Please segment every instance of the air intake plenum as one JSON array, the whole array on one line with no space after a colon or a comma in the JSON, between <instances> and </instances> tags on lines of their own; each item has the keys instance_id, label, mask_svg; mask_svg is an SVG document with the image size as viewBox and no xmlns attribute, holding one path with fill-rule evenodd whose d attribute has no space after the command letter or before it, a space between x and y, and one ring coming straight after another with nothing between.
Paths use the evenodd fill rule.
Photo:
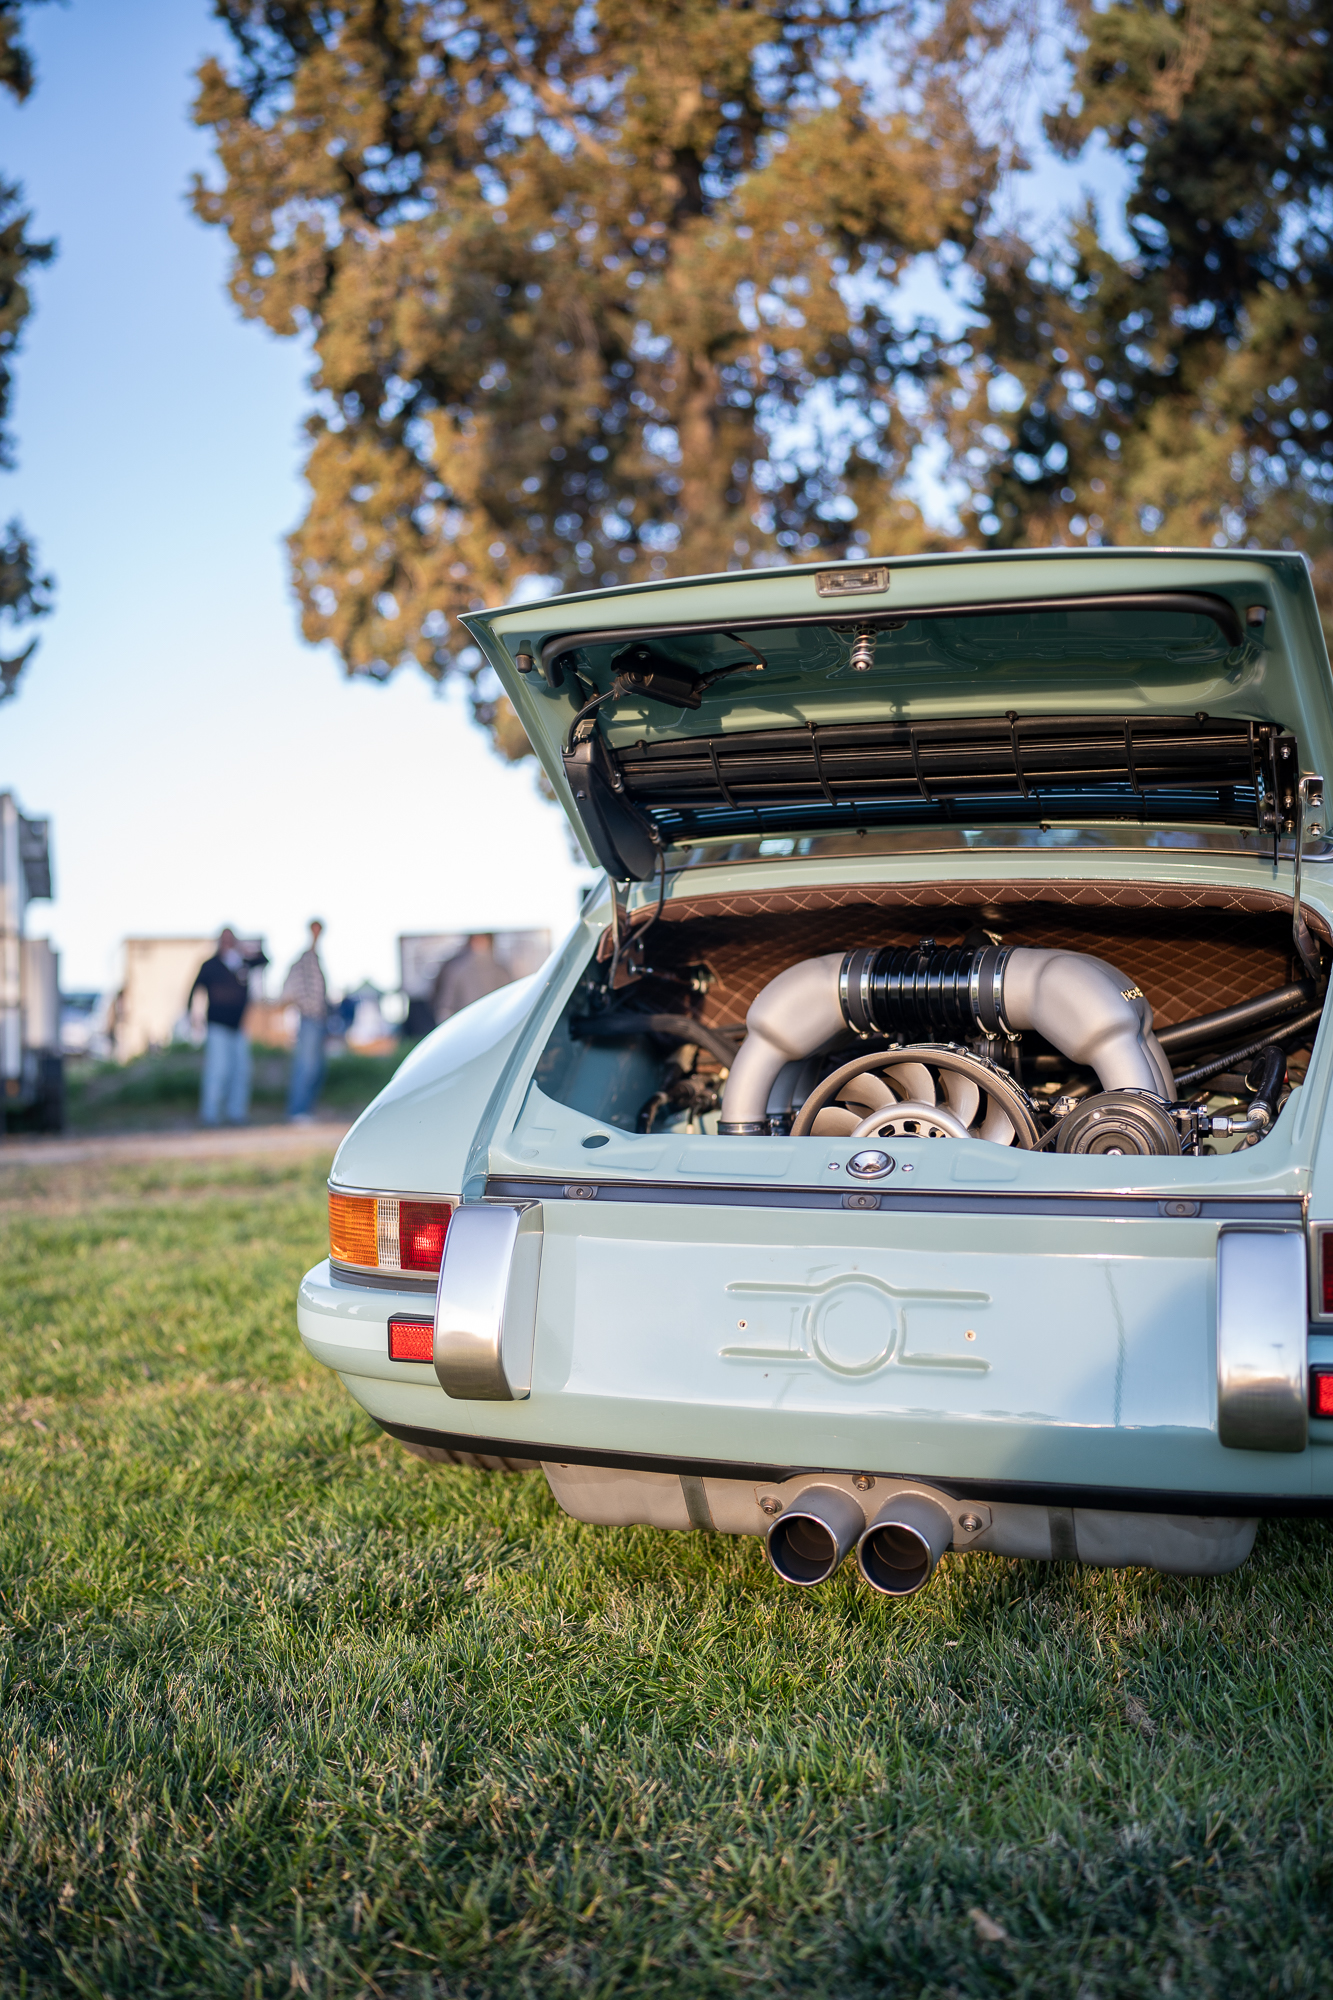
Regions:
<instances>
[{"instance_id":1,"label":"air intake plenum","mask_svg":"<svg viewBox=\"0 0 1333 2000\"><path fill-rule=\"evenodd\" d=\"M1036 1033L1075 1063L1095 1070L1103 1090L1140 1090L1173 1102L1176 1088L1170 1065L1152 1033L1152 1009L1137 984L1107 962L1084 954L1022 947L941 948L927 941L917 948L888 947L825 955L790 966L763 988L747 1012L747 1037L734 1059L724 1092L719 1132L753 1135L767 1130L769 1092L784 1064L836 1046L849 1027L863 1037L932 1043Z\"/></svg>"}]
</instances>

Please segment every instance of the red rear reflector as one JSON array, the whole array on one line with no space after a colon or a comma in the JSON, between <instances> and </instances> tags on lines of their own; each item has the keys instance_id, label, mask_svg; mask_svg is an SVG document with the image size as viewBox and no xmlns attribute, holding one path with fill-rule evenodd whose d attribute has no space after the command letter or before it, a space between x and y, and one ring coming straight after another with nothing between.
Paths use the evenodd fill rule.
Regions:
<instances>
[{"instance_id":1,"label":"red rear reflector","mask_svg":"<svg viewBox=\"0 0 1333 2000\"><path fill-rule=\"evenodd\" d=\"M433 1360L434 1321L394 1317L388 1321L389 1358L396 1361L429 1362Z\"/></svg>"},{"instance_id":2,"label":"red rear reflector","mask_svg":"<svg viewBox=\"0 0 1333 2000\"><path fill-rule=\"evenodd\" d=\"M1333 1370L1321 1369L1310 1374L1310 1412L1314 1417L1333 1418Z\"/></svg>"},{"instance_id":3,"label":"red rear reflector","mask_svg":"<svg viewBox=\"0 0 1333 2000\"><path fill-rule=\"evenodd\" d=\"M1320 1233L1320 1242L1321 1312L1326 1315L1333 1314L1333 1231L1327 1230Z\"/></svg>"},{"instance_id":4,"label":"red rear reflector","mask_svg":"<svg viewBox=\"0 0 1333 2000\"><path fill-rule=\"evenodd\" d=\"M404 1199L399 1204L400 1265L404 1271L439 1272L451 1211L451 1204L413 1201Z\"/></svg>"}]
</instances>

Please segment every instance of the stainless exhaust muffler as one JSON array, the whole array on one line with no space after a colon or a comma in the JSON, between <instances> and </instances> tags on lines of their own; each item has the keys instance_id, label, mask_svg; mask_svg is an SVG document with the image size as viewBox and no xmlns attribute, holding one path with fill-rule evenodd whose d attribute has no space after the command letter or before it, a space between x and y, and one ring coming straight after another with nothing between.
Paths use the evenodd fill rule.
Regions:
<instances>
[{"instance_id":1,"label":"stainless exhaust muffler","mask_svg":"<svg viewBox=\"0 0 1333 2000\"><path fill-rule=\"evenodd\" d=\"M887 1596L904 1597L919 1591L931 1579L941 1555L952 1545L953 1522L944 1508L924 1495L907 1493L889 1500L859 1538L856 1555L863 1578L873 1589Z\"/></svg>"},{"instance_id":2,"label":"stainless exhaust muffler","mask_svg":"<svg viewBox=\"0 0 1333 2000\"><path fill-rule=\"evenodd\" d=\"M865 1524L862 1510L846 1493L835 1487L813 1485L804 1489L767 1530L766 1547L770 1562L784 1582L801 1587L812 1587L827 1582L861 1535Z\"/></svg>"}]
</instances>

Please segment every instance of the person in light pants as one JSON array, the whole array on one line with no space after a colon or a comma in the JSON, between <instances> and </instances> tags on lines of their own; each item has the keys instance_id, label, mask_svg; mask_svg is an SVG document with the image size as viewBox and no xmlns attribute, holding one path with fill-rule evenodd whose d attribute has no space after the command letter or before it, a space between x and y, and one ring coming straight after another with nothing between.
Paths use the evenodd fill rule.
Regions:
<instances>
[{"instance_id":1,"label":"person in light pants","mask_svg":"<svg viewBox=\"0 0 1333 2000\"><path fill-rule=\"evenodd\" d=\"M324 926L318 919L309 922L310 945L294 962L283 985L281 1001L298 1009L299 1022L289 1087L288 1116L292 1122L310 1122L324 1073L326 1029L328 1009L327 984L317 948Z\"/></svg>"},{"instance_id":2,"label":"person in light pants","mask_svg":"<svg viewBox=\"0 0 1333 2000\"><path fill-rule=\"evenodd\" d=\"M208 1126L219 1126L224 1120L233 1125L244 1124L248 1117L251 1082L251 1062L249 1038L243 1029L210 1022L207 1027L200 1107L201 1122Z\"/></svg>"},{"instance_id":3,"label":"person in light pants","mask_svg":"<svg viewBox=\"0 0 1333 2000\"><path fill-rule=\"evenodd\" d=\"M200 1103L200 1122L211 1127L221 1124L224 1112L228 1123L243 1124L248 1116L251 1078L250 1045L241 1023L249 996L249 975L269 962L261 949L243 953L234 932L228 927L221 932L215 954L203 963L197 975L186 1007L201 989L207 996L207 1031Z\"/></svg>"}]
</instances>

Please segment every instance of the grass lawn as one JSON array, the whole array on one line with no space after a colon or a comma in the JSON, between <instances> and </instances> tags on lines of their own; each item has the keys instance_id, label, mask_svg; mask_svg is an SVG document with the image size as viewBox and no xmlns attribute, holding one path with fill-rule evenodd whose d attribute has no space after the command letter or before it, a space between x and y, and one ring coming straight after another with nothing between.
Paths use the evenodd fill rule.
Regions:
<instances>
[{"instance_id":1,"label":"grass lawn","mask_svg":"<svg viewBox=\"0 0 1333 2000\"><path fill-rule=\"evenodd\" d=\"M932 1590L895 1608L842 1575L820 1594L783 1589L753 1541L585 1528L560 1516L540 1478L429 1470L383 1438L297 1344L292 1289L323 1240L321 1167L0 1171L0 1992L7 1995L739 1995L928 1996L1327 1995L1333 1987L1333 1867L1328 1628L1333 1611L1333 1538L1323 1525L1264 1526L1250 1567L1216 1582L948 1557Z\"/></svg>"},{"instance_id":2,"label":"grass lawn","mask_svg":"<svg viewBox=\"0 0 1333 2000\"><path fill-rule=\"evenodd\" d=\"M192 1126L197 1123L203 1052L181 1045L147 1054L129 1063L71 1061L67 1063L67 1129L72 1135ZM354 1118L387 1083L407 1051L406 1045L400 1053L375 1056L348 1050L330 1057L318 1105L323 1116ZM251 1120L256 1123L280 1121L285 1117L291 1058L287 1051L254 1045Z\"/></svg>"}]
</instances>

